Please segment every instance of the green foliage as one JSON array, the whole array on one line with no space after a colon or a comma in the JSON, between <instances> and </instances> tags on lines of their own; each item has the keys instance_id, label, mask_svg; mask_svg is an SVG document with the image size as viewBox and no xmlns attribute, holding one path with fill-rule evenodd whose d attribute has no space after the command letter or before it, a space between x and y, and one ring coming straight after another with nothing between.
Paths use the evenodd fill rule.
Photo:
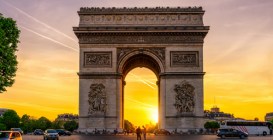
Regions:
<instances>
[{"instance_id":1,"label":"green foliage","mask_svg":"<svg viewBox=\"0 0 273 140\"><path fill-rule=\"evenodd\" d=\"M72 132L76 129L78 128L78 123L76 121L72 120L73 121L68 121L64 123L64 129L65 129Z\"/></svg>"},{"instance_id":2,"label":"green foliage","mask_svg":"<svg viewBox=\"0 0 273 140\"><path fill-rule=\"evenodd\" d=\"M269 121L271 124L271 128L273 129L273 119Z\"/></svg>"},{"instance_id":3,"label":"green foliage","mask_svg":"<svg viewBox=\"0 0 273 140\"><path fill-rule=\"evenodd\" d=\"M3 17L0 13L0 93L6 91L6 87L10 87L13 85L14 81L15 74L17 70L17 58L15 53L17 50L17 45L20 31L17 27L16 22L12 19Z\"/></svg>"},{"instance_id":4,"label":"green foliage","mask_svg":"<svg viewBox=\"0 0 273 140\"><path fill-rule=\"evenodd\" d=\"M41 117L36 121L36 125L39 126L40 129L45 130L49 128L51 128L51 124L52 124L50 120L45 117Z\"/></svg>"},{"instance_id":5,"label":"green foliage","mask_svg":"<svg viewBox=\"0 0 273 140\"><path fill-rule=\"evenodd\" d=\"M0 131L6 130L6 125L0 122Z\"/></svg>"},{"instance_id":6,"label":"green foliage","mask_svg":"<svg viewBox=\"0 0 273 140\"><path fill-rule=\"evenodd\" d=\"M216 129L220 128L220 126L218 122L214 121L210 121L208 122L207 122L204 124L204 128L207 129Z\"/></svg>"},{"instance_id":7,"label":"green foliage","mask_svg":"<svg viewBox=\"0 0 273 140\"><path fill-rule=\"evenodd\" d=\"M63 121L56 120L52 122L52 124L51 128L56 129L62 129L62 127L64 123Z\"/></svg>"},{"instance_id":8,"label":"green foliage","mask_svg":"<svg viewBox=\"0 0 273 140\"><path fill-rule=\"evenodd\" d=\"M8 110L3 113L2 122L6 127L7 130L10 130L10 128L15 128L19 127L20 118L17 113L13 110Z\"/></svg>"},{"instance_id":9,"label":"green foliage","mask_svg":"<svg viewBox=\"0 0 273 140\"><path fill-rule=\"evenodd\" d=\"M25 114L21 117L20 126L20 128L26 133L33 132L34 130L34 126L33 128L35 120L31 119L31 117L29 115Z\"/></svg>"}]
</instances>

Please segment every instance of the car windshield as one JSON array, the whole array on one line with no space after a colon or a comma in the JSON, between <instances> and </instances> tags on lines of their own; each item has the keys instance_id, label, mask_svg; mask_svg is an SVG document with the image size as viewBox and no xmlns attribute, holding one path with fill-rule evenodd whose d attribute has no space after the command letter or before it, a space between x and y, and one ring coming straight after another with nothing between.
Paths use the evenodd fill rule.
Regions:
<instances>
[{"instance_id":1,"label":"car windshield","mask_svg":"<svg viewBox=\"0 0 273 140\"><path fill-rule=\"evenodd\" d=\"M0 132L0 139L1 140L1 138L8 138L11 132Z\"/></svg>"},{"instance_id":2,"label":"car windshield","mask_svg":"<svg viewBox=\"0 0 273 140\"><path fill-rule=\"evenodd\" d=\"M47 130L47 133L57 133L56 130Z\"/></svg>"}]
</instances>

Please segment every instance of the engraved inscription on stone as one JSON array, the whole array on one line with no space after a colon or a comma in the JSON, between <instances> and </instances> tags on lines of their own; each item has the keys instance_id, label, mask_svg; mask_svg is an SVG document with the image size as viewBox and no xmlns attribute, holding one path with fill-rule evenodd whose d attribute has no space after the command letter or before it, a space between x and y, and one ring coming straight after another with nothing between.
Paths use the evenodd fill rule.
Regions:
<instances>
[{"instance_id":1,"label":"engraved inscription on stone","mask_svg":"<svg viewBox=\"0 0 273 140\"><path fill-rule=\"evenodd\" d=\"M84 66L87 67L111 67L112 59L112 53L110 52L85 52L84 55Z\"/></svg>"},{"instance_id":2,"label":"engraved inscription on stone","mask_svg":"<svg viewBox=\"0 0 273 140\"><path fill-rule=\"evenodd\" d=\"M198 61L199 63L198 56L198 52L196 51L172 51L170 52L171 54L171 65L172 67L181 66L190 66L197 67L199 66Z\"/></svg>"},{"instance_id":3,"label":"engraved inscription on stone","mask_svg":"<svg viewBox=\"0 0 273 140\"><path fill-rule=\"evenodd\" d=\"M176 92L175 99L175 103L174 105L178 113L178 114L192 112L194 111L195 102L194 101L194 97L195 93L194 92L195 88L190 84L186 81L182 81L181 83L175 85L174 90Z\"/></svg>"},{"instance_id":4,"label":"engraved inscription on stone","mask_svg":"<svg viewBox=\"0 0 273 140\"><path fill-rule=\"evenodd\" d=\"M79 42L83 44L124 44L122 43L131 44L162 44L181 43L202 43L203 41L203 36L199 35L193 36L184 36L179 34L175 35L163 35L159 36L155 35L148 35L144 37L136 35L128 35L126 36L118 34L117 35L109 36L94 35L92 36L80 36L79 38Z\"/></svg>"},{"instance_id":5,"label":"engraved inscription on stone","mask_svg":"<svg viewBox=\"0 0 273 140\"><path fill-rule=\"evenodd\" d=\"M100 112L105 113L106 109L106 96L105 87L104 85L100 83L101 84L91 84L90 89L90 91L88 96L89 100L88 98L89 107L88 114L100 113L102 113Z\"/></svg>"}]
</instances>

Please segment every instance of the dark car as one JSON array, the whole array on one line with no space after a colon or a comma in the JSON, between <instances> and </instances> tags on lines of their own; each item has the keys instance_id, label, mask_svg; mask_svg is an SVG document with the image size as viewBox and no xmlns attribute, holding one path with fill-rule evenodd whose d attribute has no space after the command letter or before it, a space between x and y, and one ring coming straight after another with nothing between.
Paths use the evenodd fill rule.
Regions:
<instances>
[{"instance_id":1,"label":"dark car","mask_svg":"<svg viewBox=\"0 0 273 140\"><path fill-rule=\"evenodd\" d=\"M32 133L35 135L43 135L44 134L43 130L39 129L34 129L36 130Z\"/></svg>"},{"instance_id":2,"label":"dark car","mask_svg":"<svg viewBox=\"0 0 273 140\"><path fill-rule=\"evenodd\" d=\"M222 138L229 137L238 137L242 139L248 137L248 133L237 130L235 129L230 128L226 129L219 129L217 132L217 136Z\"/></svg>"},{"instance_id":3,"label":"dark car","mask_svg":"<svg viewBox=\"0 0 273 140\"><path fill-rule=\"evenodd\" d=\"M45 129L44 136L44 140L59 140L59 135L56 130L52 129L47 129L46 131Z\"/></svg>"},{"instance_id":4,"label":"dark car","mask_svg":"<svg viewBox=\"0 0 273 140\"><path fill-rule=\"evenodd\" d=\"M63 129L56 129L56 130L60 136L62 135L63 136L67 135L68 136L72 135L70 134L72 133L68 131Z\"/></svg>"},{"instance_id":5,"label":"dark car","mask_svg":"<svg viewBox=\"0 0 273 140\"><path fill-rule=\"evenodd\" d=\"M171 134L168 130L162 129L157 129L154 131L154 135L170 135Z\"/></svg>"}]
</instances>

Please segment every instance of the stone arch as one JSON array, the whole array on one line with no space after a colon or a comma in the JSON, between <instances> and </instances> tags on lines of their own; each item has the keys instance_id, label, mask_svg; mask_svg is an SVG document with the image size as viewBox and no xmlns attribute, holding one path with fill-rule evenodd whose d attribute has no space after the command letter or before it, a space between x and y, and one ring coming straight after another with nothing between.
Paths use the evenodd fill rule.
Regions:
<instances>
[{"instance_id":1,"label":"stone arch","mask_svg":"<svg viewBox=\"0 0 273 140\"><path fill-rule=\"evenodd\" d=\"M203 47L204 39L209 30L209 26L204 26L203 21L203 16L205 12L201 7L183 7L171 8L167 7L143 8L107 8L83 7L78 12L80 18L79 27L72 27L79 40L80 55L79 64L79 131L90 132L97 129L111 131L118 129L121 130L123 126L123 89L125 84L124 79L129 71L136 67L146 67L153 71L157 77L158 81L159 107L159 120L158 124L159 128L167 129L171 131L184 131L188 129L192 130L203 127L203 118L204 114L203 101ZM194 87L194 107L185 111L176 106L180 104L175 97L184 91L184 86L179 86L182 80ZM94 85L101 85L105 88L102 101L105 109L101 110L97 110L91 107L88 98L89 92L95 92L89 87ZM90 107L93 112L89 113ZM179 89L173 90L178 86Z\"/></svg>"},{"instance_id":2,"label":"stone arch","mask_svg":"<svg viewBox=\"0 0 273 140\"><path fill-rule=\"evenodd\" d=\"M131 52L126 55L122 58L118 64L118 73L121 73L123 76L124 78L128 73L129 71L137 67L144 67L148 68L154 72L158 79L159 79L159 75L164 72L164 67L162 61L154 54L149 51L145 51L138 50Z\"/></svg>"}]
</instances>

